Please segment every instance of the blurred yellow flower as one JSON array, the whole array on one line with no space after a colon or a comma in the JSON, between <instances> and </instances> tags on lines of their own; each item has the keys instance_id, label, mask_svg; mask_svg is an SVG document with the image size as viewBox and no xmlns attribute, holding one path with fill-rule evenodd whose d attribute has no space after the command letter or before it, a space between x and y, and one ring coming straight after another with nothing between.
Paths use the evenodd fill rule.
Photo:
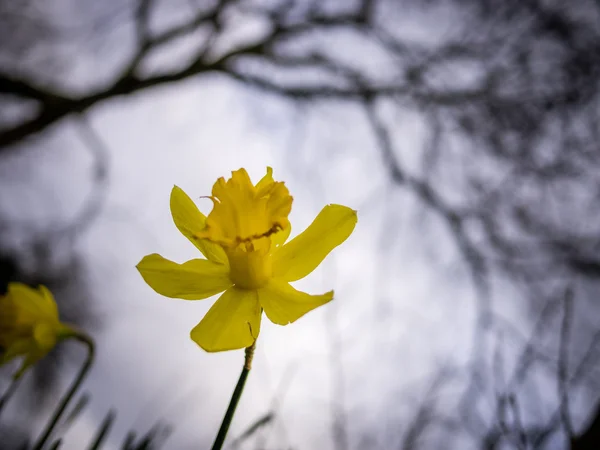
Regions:
<instances>
[{"instance_id":1,"label":"blurred yellow flower","mask_svg":"<svg viewBox=\"0 0 600 450\"><path fill-rule=\"evenodd\" d=\"M59 339L73 335L73 330L59 321L57 305L50 291L45 286L40 286L37 290L20 283L9 283L7 295L0 296L0 366L18 357L24 357L23 363L14 377L19 377L26 369L45 356L56 344Z\"/></svg>"},{"instance_id":2,"label":"blurred yellow flower","mask_svg":"<svg viewBox=\"0 0 600 450\"><path fill-rule=\"evenodd\" d=\"M207 217L202 214L191 199L176 185L171 192L170 208L175 225L200 251L207 259L196 259L180 264L168 260L157 254L145 256L137 267L145 281L157 292L168 297L192 300L204 299L225 291L191 333L191 338L206 351L213 352L250 347L259 335L262 309L273 323L284 325L293 322L311 310L332 300L333 291L320 295L311 295L297 290L289 284L310 274L333 249L345 241L352 232L357 221L357 212L347 207L333 204L325 206L306 230L286 244L291 228L288 218L293 200L283 182L274 182L271 168L267 168L267 174L254 186L245 169L234 171L230 179L219 178L212 188L213 209Z\"/></svg>"}]
</instances>

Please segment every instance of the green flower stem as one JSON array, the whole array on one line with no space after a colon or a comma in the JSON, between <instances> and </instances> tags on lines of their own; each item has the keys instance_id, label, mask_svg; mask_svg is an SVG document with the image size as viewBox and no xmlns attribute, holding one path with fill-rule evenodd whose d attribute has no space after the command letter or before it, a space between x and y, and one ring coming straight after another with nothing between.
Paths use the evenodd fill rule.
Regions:
<instances>
[{"instance_id":1,"label":"green flower stem","mask_svg":"<svg viewBox=\"0 0 600 450\"><path fill-rule=\"evenodd\" d=\"M20 381L20 378L13 378L10 384L0 399L0 414L7 402L11 399L13 395L16 391Z\"/></svg>"},{"instance_id":2,"label":"green flower stem","mask_svg":"<svg viewBox=\"0 0 600 450\"><path fill-rule=\"evenodd\" d=\"M256 343L256 340L250 347L245 348L245 360L243 368L231 398L230 402L211 450L221 450L236 409L238 403L243 391L246 380L250 371Z\"/></svg>"},{"instance_id":3,"label":"green flower stem","mask_svg":"<svg viewBox=\"0 0 600 450\"><path fill-rule=\"evenodd\" d=\"M85 378L91 367L95 356L95 346L93 341L89 336L82 332L75 332L72 337L82 343L87 347L88 355L76 378L75 378L68 391L66 392L42 434L35 445L33 446L32 450L41 450L49 438L69 403Z\"/></svg>"}]
</instances>

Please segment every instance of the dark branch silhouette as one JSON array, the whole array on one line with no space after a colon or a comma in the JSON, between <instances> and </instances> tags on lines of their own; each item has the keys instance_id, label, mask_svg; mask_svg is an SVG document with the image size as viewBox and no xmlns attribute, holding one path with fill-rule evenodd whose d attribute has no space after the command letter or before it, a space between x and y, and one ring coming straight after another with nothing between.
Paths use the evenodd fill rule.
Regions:
<instances>
[{"instance_id":1,"label":"dark branch silhouette","mask_svg":"<svg viewBox=\"0 0 600 450\"><path fill-rule=\"evenodd\" d=\"M0 154L25 148L29 138L43 139L50 127L66 126L67 116L81 120L102 103L186 80L216 74L264 95L274 95L306 107L323 101L341 108L358 107L382 159L389 185L414 195L422 209L440 218L447 234L454 242L477 296L476 332L456 410L459 420L447 420L428 397L409 423L402 448L416 448L432 427L440 427L450 437L462 433L484 448L543 448L551 438L564 437L574 449L600 447L600 395L590 399L589 419L582 424L573 418L572 390L584 387L594 392L593 374L598 370L600 331L592 286L600 280L600 204L597 197L600 190L600 3L590 0L576 2L439 0L421 1L364 0L353 2L290 1L250 2L236 0L197 2L183 22L157 30L155 20L165 6L154 0L138 0L128 3L128 27L135 39L134 47L115 73L103 74L103 81L81 90L33 65L29 70L20 66L0 68L0 96L24 107L21 119L0 121ZM101 138L86 121L79 121L78 130L95 157L94 191L76 221L61 230L74 237L87 229L101 209L108 165ZM397 19L410 8L431 14L434 23L448 21L435 7L451 8L458 31L448 31L447 36L430 29L431 39L420 40L403 33ZM525 333L498 313L494 285L496 279L510 282L523 296L530 319L529 331ZM557 383L555 409L548 419L528 416L527 404L534 403L537 376ZM189 56L178 61L175 69L147 70L151 58L190 36L196 36ZM406 149L395 131L399 125L395 113L408 111L418 117L426 136ZM12 41L3 52L13 56L46 41L49 50L62 31L47 23L20 45ZM232 42L233 15L262 24L260 33ZM6 1L0 3L0 24L44 22L38 17L20 18ZM110 35L109 15L99 15L96 28ZM350 43L346 49L333 37L342 30ZM10 280L17 264L1 259ZM489 362L490 342L497 342L496 356Z\"/></svg>"}]
</instances>

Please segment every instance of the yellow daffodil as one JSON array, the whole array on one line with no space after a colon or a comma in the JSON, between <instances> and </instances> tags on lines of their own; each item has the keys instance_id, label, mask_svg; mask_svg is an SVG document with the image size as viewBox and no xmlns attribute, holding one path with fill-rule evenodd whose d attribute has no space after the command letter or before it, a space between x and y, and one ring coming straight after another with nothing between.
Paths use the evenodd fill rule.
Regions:
<instances>
[{"instance_id":1,"label":"yellow daffodil","mask_svg":"<svg viewBox=\"0 0 600 450\"><path fill-rule=\"evenodd\" d=\"M168 260L157 254L145 256L137 267L145 281L157 292L168 297L190 300L204 299L225 291L191 333L191 338L206 351L212 352L236 349L252 346L259 333L263 309L272 322L283 325L293 322L311 310L332 300L333 291L320 295L311 295L297 290L289 284L310 274L333 249L345 241L352 232L357 221L357 212L347 207L333 204L325 206L312 223L305 231L286 244L291 228L288 218L293 201L284 183L273 181L272 168L267 168L267 174L254 186L245 169L234 171L230 180L218 179L212 190L213 209L207 217L200 212L194 203L180 188L175 186L171 193L170 207L175 225L200 251L207 259L196 259L180 264Z\"/></svg>"},{"instance_id":2,"label":"yellow daffodil","mask_svg":"<svg viewBox=\"0 0 600 450\"><path fill-rule=\"evenodd\" d=\"M9 283L7 295L0 296L0 366L18 357L24 357L23 362L15 377L19 376L29 367L45 356L56 344L58 340L73 335L73 330L60 322L56 303L50 291L45 286L40 286L37 290L20 283Z\"/></svg>"}]
</instances>

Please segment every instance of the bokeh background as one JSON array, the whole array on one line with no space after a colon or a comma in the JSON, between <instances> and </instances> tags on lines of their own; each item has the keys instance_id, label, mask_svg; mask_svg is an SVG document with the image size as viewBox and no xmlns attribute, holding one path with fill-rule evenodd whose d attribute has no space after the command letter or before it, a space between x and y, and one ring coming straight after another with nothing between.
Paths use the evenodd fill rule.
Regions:
<instances>
[{"instance_id":1,"label":"bokeh background","mask_svg":"<svg viewBox=\"0 0 600 450\"><path fill-rule=\"evenodd\" d=\"M157 252L180 263L197 256L196 250L176 229L168 212L171 186L180 185L207 214L212 182L244 166L257 181L269 165L294 195L292 236L303 230L326 203L340 203L359 210L357 231L299 286L317 294L335 287L336 300L284 328L264 320L253 369L230 432L230 449L600 449L600 308L597 301L600 276L600 3L593 0L214 0L0 0L0 287L13 280L46 285L56 294L63 318L88 330L96 338L99 355L68 422L61 427L64 449L88 449L106 418L108 426L102 449L122 449L128 435L139 443L150 433L153 448L179 449L208 448L219 425L243 361L243 351L207 355L189 339L189 332L214 301L187 302L159 297L143 281L134 267L145 254ZM77 344L64 343L29 373L1 417L0 448L17 448L35 437L84 358ZM2 390L7 388L12 367L1 368Z\"/></svg>"}]
</instances>

